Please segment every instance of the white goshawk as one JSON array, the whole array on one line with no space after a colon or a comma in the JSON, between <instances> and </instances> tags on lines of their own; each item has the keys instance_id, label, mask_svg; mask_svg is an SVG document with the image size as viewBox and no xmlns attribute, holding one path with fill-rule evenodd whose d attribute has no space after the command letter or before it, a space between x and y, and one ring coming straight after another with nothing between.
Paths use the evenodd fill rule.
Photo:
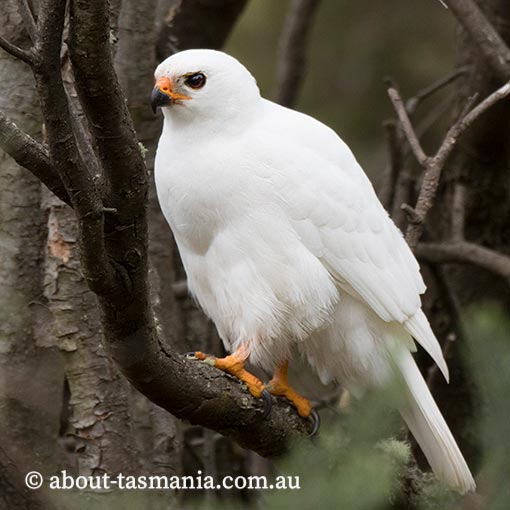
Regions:
<instances>
[{"instance_id":1,"label":"white goshawk","mask_svg":"<svg viewBox=\"0 0 510 510\"><path fill-rule=\"evenodd\" d=\"M155 178L160 205L173 232L188 279L189 290L215 324L230 356L212 361L216 366L243 379L254 396L261 396L265 385L243 368L246 360L276 373L267 387L273 394L287 396L302 416L310 415L310 403L291 388L287 381L287 365L292 352L300 352L324 383L335 379L351 391L384 385L396 370L405 380L407 400L400 411L437 476L461 493L475 488L473 477L413 358L414 338L430 355L448 380L448 371L441 349L421 308L420 296L425 290L419 267L405 240L380 203L371 184L346 144L330 129L313 118L262 99L253 75L233 57L213 50L187 50L171 56L157 67L151 106L163 109L164 122L155 162ZM203 353L195 353L199 359L207 358Z\"/></svg>"}]
</instances>

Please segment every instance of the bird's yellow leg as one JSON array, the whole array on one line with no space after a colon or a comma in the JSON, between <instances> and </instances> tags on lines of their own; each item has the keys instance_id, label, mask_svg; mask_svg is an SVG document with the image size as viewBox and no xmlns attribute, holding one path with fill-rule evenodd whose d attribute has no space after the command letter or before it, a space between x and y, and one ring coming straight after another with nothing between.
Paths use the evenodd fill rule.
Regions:
<instances>
[{"instance_id":1,"label":"bird's yellow leg","mask_svg":"<svg viewBox=\"0 0 510 510\"><path fill-rule=\"evenodd\" d=\"M272 379L265 388L273 395L284 397L292 403L301 417L308 417L311 412L311 404L307 399L300 395L289 385L288 378L288 361L276 366L276 368Z\"/></svg>"},{"instance_id":2,"label":"bird's yellow leg","mask_svg":"<svg viewBox=\"0 0 510 510\"><path fill-rule=\"evenodd\" d=\"M224 371L236 377L244 382L253 396L257 398L261 397L263 391L265 387L263 383L259 379L244 368L249 353L247 343L241 345L234 353L223 358L214 358L199 351L195 353L195 357L200 360L208 361L210 360L212 365L219 369Z\"/></svg>"}]
</instances>

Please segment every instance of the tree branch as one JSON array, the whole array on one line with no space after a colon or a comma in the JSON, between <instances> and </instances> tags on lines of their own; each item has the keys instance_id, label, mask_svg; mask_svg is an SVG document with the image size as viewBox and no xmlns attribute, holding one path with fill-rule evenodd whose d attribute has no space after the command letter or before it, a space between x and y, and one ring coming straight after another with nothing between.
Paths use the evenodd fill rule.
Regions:
<instances>
[{"instance_id":1,"label":"tree branch","mask_svg":"<svg viewBox=\"0 0 510 510\"><path fill-rule=\"evenodd\" d=\"M33 15L31 7L29 4L28 0L18 0L18 10L23 21L26 29L30 37L31 41L35 44L37 37L37 27Z\"/></svg>"},{"instance_id":2,"label":"tree branch","mask_svg":"<svg viewBox=\"0 0 510 510\"><path fill-rule=\"evenodd\" d=\"M397 89L391 86L388 90L388 94L399 119L401 125L413 153L418 161L422 166L426 166L428 162L428 157L425 153L421 145L413 127L403 101Z\"/></svg>"},{"instance_id":3,"label":"tree branch","mask_svg":"<svg viewBox=\"0 0 510 510\"><path fill-rule=\"evenodd\" d=\"M111 294L114 279L112 269L106 255L103 233L103 205L95 185L94 179L81 159L72 128L71 116L61 74L61 63L60 58L66 6L66 0L42 0L38 25L39 38L36 45L38 56L37 63L33 67L35 79L46 129L51 159L65 186L78 219L83 273L91 289L100 294Z\"/></svg>"},{"instance_id":4,"label":"tree branch","mask_svg":"<svg viewBox=\"0 0 510 510\"><path fill-rule=\"evenodd\" d=\"M478 6L473 0L444 0L459 22L464 28L486 61L501 80L508 81L510 78L510 49L502 38Z\"/></svg>"},{"instance_id":5,"label":"tree branch","mask_svg":"<svg viewBox=\"0 0 510 510\"><path fill-rule=\"evenodd\" d=\"M466 73L469 68L465 65L464 67L458 68L454 70L446 76L436 81L430 85L419 91L411 98L406 101L405 108L409 116L412 116L421 102L453 82Z\"/></svg>"},{"instance_id":6,"label":"tree branch","mask_svg":"<svg viewBox=\"0 0 510 510\"><path fill-rule=\"evenodd\" d=\"M481 115L499 101L510 94L510 83L506 83L486 98L471 110L476 97L472 97L465 106L458 119L450 128L436 154L431 159L426 155L422 148L397 89L390 87L388 93L399 118L405 134L416 158L425 169L423 180L415 208L405 205L410 217L410 221L405 238L413 251L421 236L426 216L433 204L439 183L441 172L447 160L463 132Z\"/></svg>"},{"instance_id":7,"label":"tree branch","mask_svg":"<svg viewBox=\"0 0 510 510\"><path fill-rule=\"evenodd\" d=\"M178 417L197 423L232 437L243 446L266 456L276 456L285 452L291 440L305 435L312 424L300 418L285 400L276 401L269 419L263 419L263 403L249 394L239 381L205 363L189 360L165 349L154 321L148 285L146 207L147 175L124 99L114 73L109 45L109 30L106 0L71 0L71 33L72 61L81 100L95 138L94 148L98 151L100 163L104 166L109 207L104 208L93 178L82 160L73 129L71 114L62 79L60 57L65 15L66 0L42 0L37 26L36 57L33 68L47 134L51 165L57 172L65 188L78 220L82 269L90 288L97 294L101 312L106 347L131 383L151 400ZM38 163L47 169L46 153L6 122L11 131L1 131L19 141L12 151L20 150L24 142ZM109 216L103 229L103 214L106 209L116 211Z\"/></svg>"},{"instance_id":8,"label":"tree branch","mask_svg":"<svg viewBox=\"0 0 510 510\"><path fill-rule=\"evenodd\" d=\"M276 102L288 107L293 106L301 88L306 69L306 50L312 25L320 0L293 0L286 18L279 45L279 57L277 67L277 75L274 96Z\"/></svg>"},{"instance_id":9,"label":"tree branch","mask_svg":"<svg viewBox=\"0 0 510 510\"><path fill-rule=\"evenodd\" d=\"M453 242L425 243L419 243L416 249L416 254L419 258L428 262L439 263L451 263L472 264L486 269L505 278L510 282L510 257L501 253L467 241L451 241Z\"/></svg>"},{"instance_id":10,"label":"tree branch","mask_svg":"<svg viewBox=\"0 0 510 510\"><path fill-rule=\"evenodd\" d=\"M124 225L133 225L139 212L144 210L147 190L147 174L143 158L126 104L114 69L109 35L110 31L107 0L71 0L69 50L75 78L76 88L88 121L109 186L106 191L106 205L116 208L119 212L119 221ZM142 231L146 229L141 218L139 226ZM140 240L144 241L142 234Z\"/></svg>"},{"instance_id":11,"label":"tree branch","mask_svg":"<svg viewBox=\"0 0 510 510\"><path fill-rule=\"evenodd\" d=\"M5 51L14 57L22 61L31 66L34 64L35 58L33 52L29 51L30 50L25 50L11 43L4 38L0 36L0 47Z\"/></svg>"},{"instance_id":12,"label":"tree branch","mask_svg":"<svg viewBox=\"0 0 510 510\"><path fill-rule=\"evenodd\" d=\"M0 145L4 151L8 154L20 165L27 169L43 183L46 187L67 204L71 206L71 200L58 174L52 164L47 149L42 145L21 130L0 111Z\"/></svg>"},{"instance_id":13,"label":"tree branch","mask_svg":"<svg viewBox=\"0 0 510 510\"><path fill-rule=\"evenodd\" d=\"M263 404L261 400L253 398L239 381L203 362L190 360L165 350L153 335L149 337L142 331L135 332L123 339L123 346L119 343L110 344L111 352L132 384L152 401L181 419L189 420L193 424L199 424L232 438L242 446L267 457L279 456L287 450L293 440L302 439L311 428L311 423L300 418L292 407L285 400L277 399L268 418L263 420Z\"/></svg>"}]
</instances>

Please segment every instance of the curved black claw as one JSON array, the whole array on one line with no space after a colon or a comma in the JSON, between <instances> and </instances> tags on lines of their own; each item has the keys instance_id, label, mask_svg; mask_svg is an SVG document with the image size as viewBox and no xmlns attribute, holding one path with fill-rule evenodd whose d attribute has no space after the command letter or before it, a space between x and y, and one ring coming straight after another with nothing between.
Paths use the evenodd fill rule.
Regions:
<instances>
[{"instance_id":1,"label":"curved black claw","mask_svg":"<svg viewBox=\"0 0 510 510\"><path fill-rule=\"evenodd\" d=\"M268 390L265 388L262 392L261 396L264 400L265 408L264 406L263 419L264 419L268 417L271 411L272 407L272 396Z\"/></svg>"},{"instance_id":2,"label":"curved black claw","mask_svg":"<svg viewBox=\"0 0 510 510\"><path fill-rule=\"evenodd\" d=\"M318 413L315 409L312 408L310 414L308 418L309 419L313 422L313 426L312 430L308 435L308 437L314 437L317 433L320 427L320 417Z\"/></svg>"}]
</instances>

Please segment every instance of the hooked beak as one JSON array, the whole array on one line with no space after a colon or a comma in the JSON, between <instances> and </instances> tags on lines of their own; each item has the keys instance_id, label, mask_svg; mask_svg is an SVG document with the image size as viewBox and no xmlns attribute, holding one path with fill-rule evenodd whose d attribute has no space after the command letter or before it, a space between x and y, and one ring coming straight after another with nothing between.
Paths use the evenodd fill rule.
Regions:
<instances>
[{"instance_id":1,"label":"hooked beak","mask_svg":"<svg viewBox=\"0 0 510 510\"><path fill-rule=\"evenodd\" d=\"M151 94L151 105L153 113L156 113L157 108L171 105L182 100L188 100L192 97L175 92L174 92L171 81L168 77L163 77L157 80L154 88Z\"/></svg>"},{"instance_id":2,"label":"hooked beak","mask_svg":"<svg viewBox=\"0 0 510 510\"><path fill-rule=\"evenodd\" d=\"M158 107L167 106L171 104L171 99L170 95L164 93L159 87L155 86L151 94L151 107L154 114L155 114Z\"/></svg>"}]
</instances>

